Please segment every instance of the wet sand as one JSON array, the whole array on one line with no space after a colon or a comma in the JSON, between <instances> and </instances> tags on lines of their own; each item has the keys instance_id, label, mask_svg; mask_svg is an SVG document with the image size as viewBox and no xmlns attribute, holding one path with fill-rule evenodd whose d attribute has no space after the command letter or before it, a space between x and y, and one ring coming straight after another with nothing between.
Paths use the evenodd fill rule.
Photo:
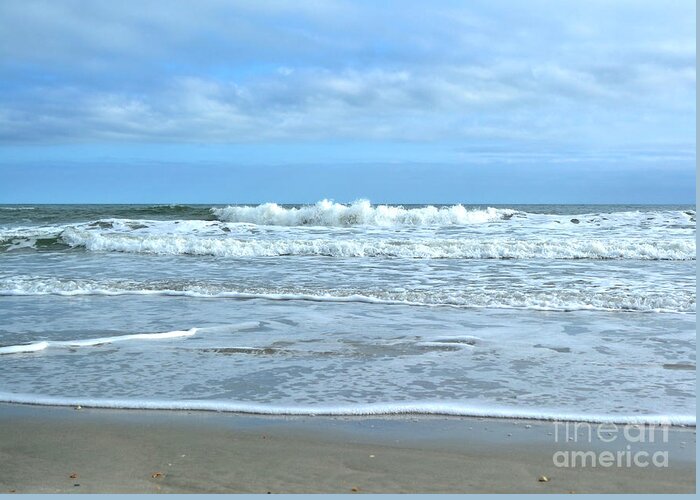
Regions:
<instances>
[{"instance_id":1,"label":"wet sand","mask_svg":"<svg viewBox=\"0 0 700 500\"><path fill-rule=\"evenodd\" d=\"M370 418L304 417L286 418L198 412L131 411L0 405L0 493L16 492L57 493L137 492L150 493L233 493L237 492L274 493L328 492L337 493L428 492L462 493L467 492L695 492L695 428L672 428L666 441L631 445L631 452L668 452L668 467L556 467L553 462L554 452L589 451L626 451L628 443L622 437L607 443L600 440L594 430L589 443L587 426L582 425L575 434L572 427L567 441L563 424L556 430L554 423L451 417L374 417Z\"/></svg>"}]
</instances>

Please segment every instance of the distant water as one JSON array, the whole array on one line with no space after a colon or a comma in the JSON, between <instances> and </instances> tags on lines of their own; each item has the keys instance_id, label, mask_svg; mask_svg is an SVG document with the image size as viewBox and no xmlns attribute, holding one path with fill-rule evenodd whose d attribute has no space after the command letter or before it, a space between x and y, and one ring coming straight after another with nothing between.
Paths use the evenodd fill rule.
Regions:
<instances>
[{"instance_id":1,"label":"distant water","mask_svg":"<svg viewBox=\"0 0 700 500\"><path fill-rule=\"evenodd\" d=\"M478 206L372 205L364 200L346 206L324 200L314 205L202 206L160 205L0 206L0 400L7 401L125 407L192 408L291 414L425 413L625 421L695 423L695 316L696 214L694 206Z\"/></svg>"}]
</instances>

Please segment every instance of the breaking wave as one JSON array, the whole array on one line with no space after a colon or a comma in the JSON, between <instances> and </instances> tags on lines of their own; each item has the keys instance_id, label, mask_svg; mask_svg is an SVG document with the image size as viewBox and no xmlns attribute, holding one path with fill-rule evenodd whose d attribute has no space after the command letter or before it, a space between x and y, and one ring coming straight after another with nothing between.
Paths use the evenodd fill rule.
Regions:
<instances>
[{"instance_id":1,"label":"breaking wave","mask_svg":"<svg viewBox=\"0 0 700 500\"><path fill-rule=\"evenodd\" d=\"M460 204L448 206L422 206L406 208L399 205L373 205L367 200L359 200L349 204L336 203L325 199L314 204L295 207L285 207L273 202L250 206L213 207L210 211L219 221L270 226L302 227L307 226L336 227L365 226L387 228L405 226L411 227L464 226L515 220L539 224L592 224L600 226L612 226L629 225L647 227L651 225L693 227L696 219L695 210L662 210L569 214L533 213L511 208L467 208Z\"/></svg>"},{"instance_id":2,"label":"breaking wave","mask_svg":"<svg viewBox=\"0 0 700 500\"><path fill-rule=\"evenodd\" d=\"M461 205L438 208L434 206L407 209L401 206L378 205L373 207L368 200L360 200L348 205L322 200L313 205L304 206L297 208L286 208L274 203L267 203L255 206L230 206L222 208L213 208L212 212L218 219L228 222L242 222L263 225L296 226L338 226L342 227L360 225L387 227L402 225L416 226L445 225L464 225L496 221L512 217L517 211L510 209L487 208L482 210L476 209L467 209Z\"/></svg>"},{"instance_id":3,"label":"breaking wave","mask_svg":"<svg viewBox=\"0 0 700 500\"><path fill-rule=\"evenodd\" d=\"M187 235L137 235L113 234L67 229L61 235L61 241L72 247L83 247L90 251L141 253L168 255L205 255L221 257L267 257L290 256L373 257L427 259L624 259L647 260L695 260L695 242L691 240L668 240L656 241L633 239L565 239L550 240L544 239L524 240L499 238L485 240L462 238L438 239L394 239L364 238L342 239L241 239L230 237L194 237Z\"/></svg>"},{"instance_id":4,"label":"breaking wave","mask_svg":"<svg viewBox=\"0 0 700 500\"><path fill-rule=\"evenodd\" d=\"M136 234L114 233L84 230L70 227L53 236L47 235L21 235L0 237L0 248L9 251L24 249L47 250L84 249L91 252L114 252L142 254L207 256L239 258L299 256L319 256L345 258L364 257L422 259L610 259L688 261L696 259L696 245L693 239L672 239L662 240L631 238L551 239L538 238L529 240L501 238L478 239L464 238L430 238L410 239L386 238L248 239L229 236L201 236L194 234Z\"/></svg>"},{"instance_id":5,"label":"breaking wave","mask_svg":"<svg viewBox=\"0 0 700 500\"><path fill-rule=\"evenodd\" d=\"M330 257L376 257L422 259L621 259L644 260L695 260L695 212L676 210L568 215L528 213L506 208L467 209L462 206L405 208L400 206L372 205L366 200L344 205L324 200L314 205L288 208L272 203L256 206L233 206L211 209L219 220L190 219L158 220L109 218L86 222L51 225L0 227L0 251L84 249L93 252L119 252L139 254L192 255L227 257L325 256Z\"/></svg>"}]
</instances>

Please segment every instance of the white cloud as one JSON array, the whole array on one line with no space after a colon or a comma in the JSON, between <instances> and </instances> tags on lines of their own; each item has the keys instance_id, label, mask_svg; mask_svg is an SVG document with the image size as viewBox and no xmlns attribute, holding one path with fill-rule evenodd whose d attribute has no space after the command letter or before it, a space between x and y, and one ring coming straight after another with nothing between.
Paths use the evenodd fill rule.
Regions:
<instances>
[{"instance_id":1,"label":"white cloud","mask_svg":"<svg viewBox=\"0 0 700 500\"><path fill-rule=\"evenodd\" d=\"M566 6L535 1L505 5L477 1L466 5L444 2L429 9L422 3L402 3L391 6L350 2L204 2L193 8L190 2L143 2L125 5L117 2L32 2L8 1L0 3L0 82L0 141L6 143L116 140L201 142L249 142L275 140L357 139L434 141L455 140L581 141L625 144L649 141L688 143L695 114L695 23L687 19L692 3L661 8L655 3L566 2Z\"/></svg>"}]
</instances>

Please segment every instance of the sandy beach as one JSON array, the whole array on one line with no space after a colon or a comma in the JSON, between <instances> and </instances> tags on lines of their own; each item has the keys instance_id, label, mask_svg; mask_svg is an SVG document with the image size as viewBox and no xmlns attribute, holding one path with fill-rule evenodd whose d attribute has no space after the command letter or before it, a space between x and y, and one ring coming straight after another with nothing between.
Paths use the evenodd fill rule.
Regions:
<instances>
[{"instance_id":1,"label":"sandy beach","mask_svg":"<svg viewBox=\"0 0 700 500\"><path fill-rule=\"evenodd\" d=\"M382 418L270 417L204 412L124 411L11 405L0 405L0 493L40 493L153 492L166 493L230 493L239 492L270 493L493 492L695 492L695 428L671 428L667 441L638 445L649 452L668 451L668 467L555 467L554 452L624 450L625 442L604 443L595 435L589 443L585 427L579 428L577 438L564 438L563 427L547 422L463 418L419 417Z\"/></svg>"}]
</instances>

